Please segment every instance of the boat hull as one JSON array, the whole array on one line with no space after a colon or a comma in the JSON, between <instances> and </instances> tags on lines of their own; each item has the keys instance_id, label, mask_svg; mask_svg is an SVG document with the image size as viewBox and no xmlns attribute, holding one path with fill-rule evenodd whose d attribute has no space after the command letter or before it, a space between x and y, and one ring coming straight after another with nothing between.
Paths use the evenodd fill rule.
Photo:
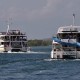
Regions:
<instances>
[{"instance_id":1,"label":"boat hull","mask_svg":"<svg viewBox=\"0 0 80 80\"><path fill-rule=\"evenodd\" d=\"M80 59L80 51L53 51L52 49L51 54L51 58L54 59Z\"/></svg>"}]
</instances>

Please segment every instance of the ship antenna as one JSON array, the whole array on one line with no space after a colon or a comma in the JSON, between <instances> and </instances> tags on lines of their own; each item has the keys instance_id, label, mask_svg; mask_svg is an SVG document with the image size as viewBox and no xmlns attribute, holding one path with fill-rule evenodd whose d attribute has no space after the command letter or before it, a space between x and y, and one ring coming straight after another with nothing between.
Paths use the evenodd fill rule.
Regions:
<instances>
[{"instance_id":1,"label":"ship antenna","mask_svg":"<svg viewBox=\"0 0 80 80\"><path fill-rule=\"evenodd\" d=\"M9 24L10 20L10 17L8 20L7 31L8 34L10 27L10 22Z\"/></svg>"},{"instance_id":2,"label":"ship antenna","mask_svg":"<svg viewBox=\"0 0 80 80\"><path fill-rule=\"evenodd\" d=\"M75 23L75 14L73 12L73 27Z\"/></svg>"},{"instance_id":3,"label":"ship antenna","mask_svg":"<svg viewBox=\"0 0 80 80\"><path fill-rule=\"evenodd\" d=\"M7 34L9 30L9 25L8 23L7 30Z\"/></svg>"}]
</instances>

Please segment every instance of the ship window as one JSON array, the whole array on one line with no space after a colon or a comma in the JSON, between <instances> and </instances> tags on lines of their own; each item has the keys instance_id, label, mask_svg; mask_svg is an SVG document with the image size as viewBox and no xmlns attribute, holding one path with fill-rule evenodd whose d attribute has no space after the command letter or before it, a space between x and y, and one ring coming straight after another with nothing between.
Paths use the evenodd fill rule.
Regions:
<instances>
[{"instance_id":1,"label":"ship window","mask_svg":"<svg viewBox=\"0 0 80 80\"><path fill-rule=\"evenodd\" d=\"M80 48L76 47L76 50L79 51L80 51Z\"/></svg>"},{"instance_id":2,"label":"ship window","mask_svg":"<svg viewBox=\"0 0 80 80\"><path fill-rule=\"evenodd\" d=\"M57 59L60 59L60 55L57 55Z\"/></svg>"},{"instance_id":3,"label":"ship window","mask_svg":"<svg viewBox=\"0 0 80 80\"><path fill-rule=\"evenodd\" d=\"M25 42L22 43L24 47L27 47L27 43Z\"/></svg>"},{"instance_id":4,"label":"ship window","mask_svg":"<svg viewBox=\"0 0 80 80\"><path fill-rule=\"evenodd\" d=\"M1 42L2 45L5 43Z\"/></svg>"},{"instance_id":5,"label":"ship window","mask_svg":"<svg viewBox=\"0 0 80 80\"><path fill-rule=\"evenodd\" d=\"M9 36L5 36L5 40L9 40Z\"/></svg>"},{"instance_id":6,"label":"ship window","mask_svg":"<svg viewBox=\"0 0 80 80\"><path fill-rule=\"evenodd\" d=\"M53 50L56 51L56 49Z\"/></svg>"},{"instance_id":7,"label":"ship window","mask_svg":"<svg viewBox=\"0 0 80 80\"><path fill-rule=\"evenodd\" d=\"M57 36L58 38L62 38L62 34L58 34Z\"/></svg>"},{"instance_id":8,"label":"ship window","mask_svg":"<svg viewBox=\"0 0 80 80\"><path fill-rule=\"evenodd\" d=\"M80 34L78 34L77 37L80 42Z\"/></svg>"},{"instance_id":9,"label":"ship window","mask_svg":"<svg viewBox=\"0 0 80 80\"><path fill-rule=\"evenodd\" d=\"M3 35L1 38L0 36L0 39L4 40L4 39Z\"/></svg>"},{"instance_id":10,"label":"ship window","mask_svg":"<svg viewBox=\"0 0 80 80\"><path fill-rule=\"evenodd\" d=\"M75 39L78 35L80 38L80 34L72 33L65 33L57 35L62 39L69 39L67 38L71 39Z\"/></svg>"},{"instance_id":11,"label":"ship window","mask_svg":"<svg viewBox=\"0 0 80 80\"><path fill-rule=\"evenodd\" d=\"M11 43L12 47L19 48L21 47L21 43L19 42L13 42Z\"/></svg>"}]
</instances>

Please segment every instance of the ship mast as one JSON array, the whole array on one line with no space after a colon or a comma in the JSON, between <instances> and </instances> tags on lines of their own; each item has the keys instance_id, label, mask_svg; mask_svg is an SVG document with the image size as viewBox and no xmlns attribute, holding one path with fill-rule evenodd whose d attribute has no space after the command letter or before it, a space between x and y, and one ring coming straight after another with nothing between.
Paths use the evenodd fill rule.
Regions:
<instances>
[{"instance_id":1,"label":"ship mast","mask_svg":"<svg viewBox=\"0 0 80 80\"><path fill-rule=\"evenodd\" d=\"M9 22L13 19L11 18L9 18L7 22L7 34L9 31L11 22Z\"/></svg>"},{"instance_id":2,"label":"ship mast","mask_svg":"<svg viewBox=\"0 0 80 80\"><path fill-rule=\"evenodd\" d=\"M73 12L73 27L75 23L75 14Z\"/></svg>"},{"instance_id":3,"label":"ship mast","mask_svg":"<svg viewBox=\"0 0 80 80\"><path fill-rule=\"evenodd\" d=\"M9 30L9 23L7 26L7 34Z\"/></svg>"}]
</instances>

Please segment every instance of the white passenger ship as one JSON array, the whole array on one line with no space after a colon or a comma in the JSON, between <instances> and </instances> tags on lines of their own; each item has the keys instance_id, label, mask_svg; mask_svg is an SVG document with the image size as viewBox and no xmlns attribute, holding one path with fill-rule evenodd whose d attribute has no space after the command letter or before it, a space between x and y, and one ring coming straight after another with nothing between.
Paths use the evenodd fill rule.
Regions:
<instances>
[{"instance_id":1,"label":"white passenger ship","mask_svg":"<svg viewBox=\"0 0 80 80\"><path fill-rule=\"evenodd\" d=\"M27 35L26 37L25 33L23 33L19 30L9 30L9 28L7 32L0 32L0 52L26 52L27 50Z\"/></svg>"},{"instance_id":2,"label":"white passenger ship","mask_svg":"<svg viewBox=\"0 0 80 80\"><path fill-rule=\"evenodd\" d=\"M52 45L51 58L56 59L63 59L67 58L72 59L70 58L76 59L74 58L79 59L80 57L80 26L74 26L70 25L72 26L68 26L60 27L58 30L57 35L53 37Z\"/></svg>"}]
</instances>

